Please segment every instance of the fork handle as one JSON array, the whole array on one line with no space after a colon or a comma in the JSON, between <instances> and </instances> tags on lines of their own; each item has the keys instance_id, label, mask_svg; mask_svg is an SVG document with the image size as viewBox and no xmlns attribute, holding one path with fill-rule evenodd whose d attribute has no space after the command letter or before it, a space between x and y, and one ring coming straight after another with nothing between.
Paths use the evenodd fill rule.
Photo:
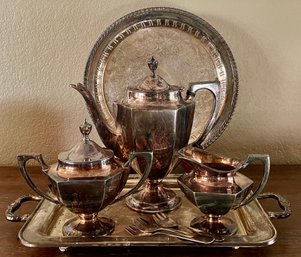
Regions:
<instances>
[{"instance_id":1,"label":"fork handle","mask_svg":"<svg viewBox=\"0 0 301 257\"><path fill-rule=\"evenodd\" d=\"M211 240L201 240L200 237L202 236L192 236L192 237L176 234L168 232L158 231L157 232L153 232L152 235L165 235L171 237L177 238L178 239L195 243L200 244L212 244L215 240L212 236ZM211 237L207 237L207 236L205 237L209 239Z\"/></svg>"},{"instance_id":2,"label":"fork handle","mask_svg":"<svg viewBox=\"0 0 301 257\"><path fill-rule=\"evenodd\" d=\"M210 232L196 228L182 225L179 225L180 228L185 228L191 231L200 236L209 237L213 237L216 242L222 242L226 239L220 235L210 233Z\"/></svg>"},{"instance_id":3,"label":"fork handle","mask_svg":"<svg viewBox=\"0 0 301 257\"><path fill-rule=\"evenodd\" d=\"M182 235L189 237L193 237L194 236L190 233L183 230L180 230L172 228L162 227L160 227L155 230L161 232L164 232L171 233L175 234Z\"/></svg>"},{"instance_id":4,"label":"fork handle","mask_svg":"<svg viewBox=\"0 0 301 257\"><path fill-rule=\"evenodd\" d=\"M191 227L186 226L182 225L178 225L178 229L173 228L161 227L160 227L156 230L159 231L176 234L177 235L190 237L192 238L196 236L206 238L213 238L215 242L216 241L221 242L225 239L217 235L213 235L205 231ZM189 231L191 232L188 232ZM195 234L192 234L193 233Z\"/></svg>"}]
</instances>

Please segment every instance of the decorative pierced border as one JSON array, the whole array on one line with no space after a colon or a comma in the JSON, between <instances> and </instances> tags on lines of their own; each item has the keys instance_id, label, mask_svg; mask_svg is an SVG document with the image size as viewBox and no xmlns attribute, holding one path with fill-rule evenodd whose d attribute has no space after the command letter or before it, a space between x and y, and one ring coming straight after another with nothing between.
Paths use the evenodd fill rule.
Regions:
<instances>
[{"instance_id":1,"label":"decorative pierced border","mask_svg":"<svg viewBox=\"0 0 301 257\"><path fill-rule=\"evenodd\" d=\"M173 8L161 7L154 7L138 10L128 14L120 18L107 28L100 36L93 47L86 65L84 77L84 84L93 94L108 125L114 132L115 128L115 121L103 96L103 83L102 81L108 59L110 55L122 40L139 30L152 27L169 27L179 29L188 33L199 39L206 47L213 59L221 85L222 93L225 103L222 110L220 111L219 118L203 142L198 142L194 144L202 149L206 148L214 142L224 131L230 122L234 112L238 95L238 74L236 65L230 48L220 34L208 23L199 17L185 11ZM232 86L232 91L231 98L226 99L226 90ZM189 141L197 139L191 137Z\"/></svg>"}]
</instances>

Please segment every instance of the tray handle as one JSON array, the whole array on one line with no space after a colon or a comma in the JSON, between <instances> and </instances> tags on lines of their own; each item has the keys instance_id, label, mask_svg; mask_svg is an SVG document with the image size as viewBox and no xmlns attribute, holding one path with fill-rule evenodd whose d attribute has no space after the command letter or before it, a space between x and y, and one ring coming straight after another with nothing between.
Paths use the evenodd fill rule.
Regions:
<instances>
[{"instance_id":1,"label":"tray handle","mask_svg":"<svg viewBox=\"0 0 301 257\"><path fill-rule=\"evenodd\" d=\"M282 211L277 212L267 211L268 216L272 219L279 219L286 218L291 215L291 213L292 211L290 202L289 202L283 197L281 195L270 192L266 192L268 193L262 193L257 196L258 199L275 199L277 202L279 206L283 211L281 212Z\"/></svg>"},{"instance_id":2,"label":"tray handle","mask_svg":"<svg viewBox=\"0 0 301 257\"><path fill-rule=\"evenodd\" d=\"M24 222L29 218L30 214L25 214L21 216L18 216L14 214L22 205L24 202L33 201L39 201L43 199L43 198L39 196L29 195L23 195L10 204L5 212L6 219L9 221L14 222Z\"/></svg>"}]
</instances>

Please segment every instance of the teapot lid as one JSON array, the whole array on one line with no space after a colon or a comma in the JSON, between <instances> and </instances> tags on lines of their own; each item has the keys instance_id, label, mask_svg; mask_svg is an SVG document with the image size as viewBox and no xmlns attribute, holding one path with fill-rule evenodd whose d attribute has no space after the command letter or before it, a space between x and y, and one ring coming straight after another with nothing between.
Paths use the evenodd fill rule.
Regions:
<instances>
[{"instance_id":1,"label":"teapot lid","mask_svg":"<svg viewBox=\"0 0 301 257\"><path fill-rule=\"evenodd\" d=\"M70 150L66 152L63 152L58 155L59 162L65 167L69 166L92 167L99 164L109 161L114 155L113 151L105 148L101 147L89 138L89 135L92 129L92 125L85 120L84 124L79 127L83 137L82 141L77 144Z\"/></svg>"},{"instance_id":2,"label":"teapot lid","mask_svg":"<svg viewBox=\"0 0 301 257\"><path fill-rule=\"evenodd\" d=\"M144 79L142 83L135 88L132 87L128 89L129 96L129 100L153 101L160 101L164 100L173 101L178 101L179 91L181 88L168 84L163 78L155 73L158 67L158 62L153 56L148 62L148 66L152 73L152 74L148 76Z\"/></svg>"},{"instance_id":3,"label":"teapot lid","mask_svg":"<svg viewBox=\"0 0 301 257\"><path fill-rule=\"evenodd\" d=\"M137 87L137 89L145 91L164 91L169 89L170 87L170 85L161 77L154 72L157 70L158 65L158 61L152 56L152 57L148 62L149 69L151 70L152 74L152 75L146 77L142 83L142 84Z\"/></svg>"}]
</instances>

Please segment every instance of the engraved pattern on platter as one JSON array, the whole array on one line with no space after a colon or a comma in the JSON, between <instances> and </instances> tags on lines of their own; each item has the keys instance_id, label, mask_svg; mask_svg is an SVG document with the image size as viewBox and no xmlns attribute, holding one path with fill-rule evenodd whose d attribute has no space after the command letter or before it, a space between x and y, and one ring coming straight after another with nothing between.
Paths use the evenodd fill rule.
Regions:
<instances>
[{"instance_id":1,"label":"engraved pattern on platter","mask_svg":"<svg viewBox=\"0 0 301 257\"><path fill-rule=\"evenodd\" d=\"M158 74L163 77L168 83L182 86L186 90L189 82L212 80L218 78L221 84L222 106L226 100L226 71L220 55L214 44L200 31L182 22L166 19L155 19L138 22L134 24L115 36L105 49L98 63L97 78L98 87L96 93L100 104L106 109L107 115L107 119L113 124L115 119L109 116L110 113L114 117L113 102L125 99L128 86L138 86L149 73L146 63L150 56L154 56L159 60L160 64L158 70ZM205 127L209 118L213 105L213 98L211 93L205 91L197 95L196 100L196 111L190 141L194 141Z\"/></svg>"}]
</instances>

